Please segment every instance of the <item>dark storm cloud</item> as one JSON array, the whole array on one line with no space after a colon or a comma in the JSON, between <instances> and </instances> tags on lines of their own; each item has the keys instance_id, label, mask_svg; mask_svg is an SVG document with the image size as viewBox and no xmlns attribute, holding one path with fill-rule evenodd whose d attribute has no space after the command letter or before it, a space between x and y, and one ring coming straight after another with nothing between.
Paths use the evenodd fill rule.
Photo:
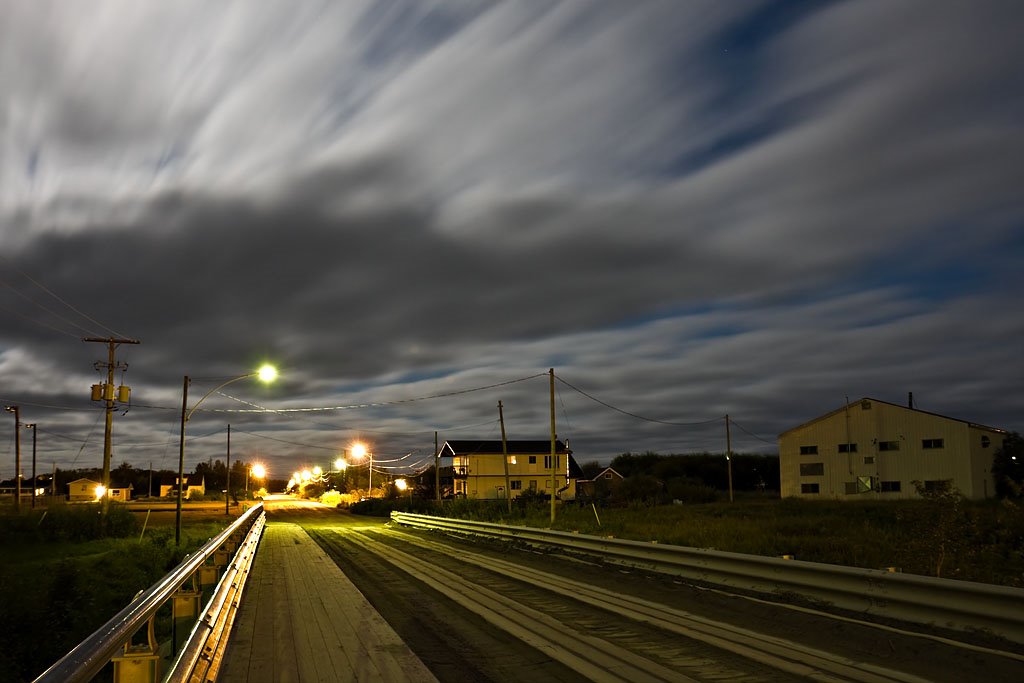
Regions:
<instances>
[{"instance_id":1,"label":"dark storm cloud","mask_svg":"<svg viewBox=\"0 0 1024 683\"><path fill-rule=\"evenodd\" d=\"M89 445L68 441L54 458L96 460L96 409L86 396L104 349L76 338L115 331L144 341L122 349L137 406L115 422L116 460L171 462L182 376L227 378L268 359L281 363L283 380L269 389L239 382L227 394L279 409L388 404L311 413L219 413L251 407L214 395L189 430L197 436L237 426L240 446L288 463L342 446L358 432L392 454L432 448L433 429L463 437L495 437L497 399L518 439L544 437L548 416L546 377L441 399L406 401L556 370L568 383L644 420L607 408L558 381L559 431L585 460L648 448L681 451L723 448L723 414L735 417L738 448L771 450L776 433L863 394L901 403L911 389L925 409L1019 430L1021 409L1015 379L1024 372L1014 346L1024 324L1011 292L1020 287L1022 204L1015 171L1024 165L1018 5L993 1L967 6L906 3L550 3L365 3L200 4L158 7L102 2L97 10L1 3L3 34L0 182L1 279L59 316L0 286L0 398L16 402L79 408L82 412L27 407ZM190 458L217 457L223 446L215 433L190 445ZM26 273L108 328L82 318L26 279ZM294 443L284 444L243 434L247 430Z\"/></svg>"}]
</instances>

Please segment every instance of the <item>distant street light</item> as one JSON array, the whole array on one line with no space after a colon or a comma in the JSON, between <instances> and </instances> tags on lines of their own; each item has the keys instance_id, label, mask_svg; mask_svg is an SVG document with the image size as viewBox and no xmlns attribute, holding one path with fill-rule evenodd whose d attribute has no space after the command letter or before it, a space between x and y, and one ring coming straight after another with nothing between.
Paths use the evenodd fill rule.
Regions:
<instances>
[{"instance_id":1,"label":"distant street light","mask_svg":"<svg viewBox=\"0 0 1024 683\"><path fill-rule=\"evenodd\" d=\"M372 473L373 463L372 452L365 445L360 442L358 442L353 445L351 450L352 456L357 459L364 457L368 457L368 489L367 494L369 497L372 490Z\"/></svg>"},{"instance_id":2,"label":"distant street light","mask_svg":"<svg viewBox=\"0 0 1024 683\"><path fill-rule=\"evenodd\" d=\"M21 459L20 436L20 406L5 406L5 411L13 413L15 418L15 451L16 455L15 478L15 508L16 512L20 511L21 499Z\"/></svg>"},{"instance_id":3,"label":"distant street light","mask_svg":"<svg viewBox=\"0 0 1024 683\"><path fill-rule=\"evenodd\" d=\"M180 546L182 504L183 492L185 435L186 423L199 406L213 393L230 384L251 377L258 377L261 382L268 383L274 381L278 375L277 370L272 366L265 364L256 371L228 379L205 394L194 404L190 411L187 407L188 390L191 381L188 375L184 375L183 386L183 395L181 417L179 453L179 465L177 495L175 543Z\"/></svg>"},{"instance_id":4,"label":"distant street light","mask_svg":"<svg viewBox=\"0 0 1024 683\"><path fill-rule=\"evenodd\" d=\"M266 470L265 466L259 463L256 463L247 468L246 473L246 484L245 489L246 499L248 499L249 491L249 480L250 476L261 482L266 475Z\"/></svg>"}]
</instances>

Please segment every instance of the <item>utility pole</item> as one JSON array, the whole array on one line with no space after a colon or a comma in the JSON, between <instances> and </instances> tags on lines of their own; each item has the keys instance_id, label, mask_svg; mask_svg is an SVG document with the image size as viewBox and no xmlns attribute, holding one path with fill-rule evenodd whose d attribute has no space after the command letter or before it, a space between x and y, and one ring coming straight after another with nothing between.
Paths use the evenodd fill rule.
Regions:
<instances>
[{"instance_id":1,"label":"utility pole","mask_svg":"<svg viewBox=\"0 0 1024 683\"><path fill-rule=\"evenodd\" d=\"M556 438L555 407L555 392L554 385L555 377L553 367L549 371L550 401L550 417L551 439L550 447L551 453L551 473L552 479L550 517L550 521L553 527L556 515L555 508L556 472L555 460L556 456Z\"/></svg>"},{"instance_id":2,"label":"utility pole","mask_svg":"<svg viewBox=\"0 0 1024 683\"><path fill-rule=\"evenodd\" d=\"M230 514L230 478L231 430L230 424L227 425L227 449L226 458L227 462L226 469L225 509L225 513L226 515Z\"/></svg>"},{"instance_id":3,"label":"utility pole","mask_svg":"<svg viewBox=\"0 0 1024 683\"><path fill-rule=\"evenodd\" d=\"M184 449L185 427L187 419L187 400L188 390L190 383L190 378L185 374L183 381L183 393L181 419L179 453L179 465L177 487L175 544L176 546L180 546L181 522L183 488L184 466Z\"/></svg>"},{"instance_id":4,"label":"utility pole","mask_svg":"<svg viewBox=\"0 0 1024 683\"><path fill-rule=\"evenodd\" d=\"M36 479L37 475L36 468L36 445L37 441L36 436L36 423L23 425L27 428L31 428L33 433L32 454L32 483L31 506L34 509L36 505L36 497L37 483Z\"/></svg>"},{"instance_id":5,"label":"utility pole","mask_svg":"<svg viewBox=\"0 0 1024 683\"><path fill-rule=\"evenodd\" d=\"M114 375L115 368L127 369L127 364L120 365L116 362L115 353L116 347L121 344L139 344L140 340L121 338L107 338L85 337L82 341L108 344L108 363L96 362L96 368L107 367L107 383L100 385L93 385L92 400L103 400L106 404L106 409L103 464L103 485L105 489L103 498L105 506L109 501L110 473L110 466L112 446L112 421L115 404ZM117 392L117 400L127 402L130 390L127 386L122 385Z\"/></svg>"},{"instance_id":6,"label":"utility pole","mask_svg":"<svg viewBox=\"0 0 1024 683\"><path fill-rule=\"evenodd\" d=\"M727 446L727 450L726 454L727 462L729 497L730 502L733 502L733 484L731 460L732 451L731 450L731 442L730 419L728 414L726 414L725 419Z\"/></svg>"},{"instance_id":7,"label":"utility pole","mask_svg":"<svg viewBox=\"0 0 1024 683\"><path fill-rule=\"evenodd\" d=\"M20 513L21 493L21 460L20 437L20 406L5 406L5 410L14 414L15 420L15 444L16 460L15 475L14 479L15 483L15 511Z\"/></svg>"},{"instance_id":8,"label":"utility pole","mask_svg":"<svg viewBox=\"0 0 1024 683\"><path fill-rule=\"evenodd\" d=\"M512 509L510 482L509 467L507 447L506 432L503 417L503 408L502 401L498 400L499 419L501 427L502 443L502 450L504 469L505 488L507 501L508 512L511 513Z\"/></svg>"},{"instance_id":9,"label":"utility pole","mask_svg":"<svg viewBox=\"0 0 1024 683\"><path fill-rule=\"evenodd\" d=\"M440 482L440 475L439 471L440 467L440 452L438 446L438 432L435 430L434 439L435 465L435 499L439 502L441 499Z\"/></svg>"}]
</instances>

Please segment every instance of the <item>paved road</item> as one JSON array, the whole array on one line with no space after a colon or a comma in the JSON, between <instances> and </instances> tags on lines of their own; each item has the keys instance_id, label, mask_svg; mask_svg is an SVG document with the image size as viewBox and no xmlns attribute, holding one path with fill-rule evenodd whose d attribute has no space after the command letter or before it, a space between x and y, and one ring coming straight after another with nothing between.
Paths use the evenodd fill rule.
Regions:
<instances>
[{"instance_id":1,"label":"paved road","mask_svg":"<svg viewBox=\"0 0 1024 683\"><path fill-rule=\"evenodd\" d=\"M881 628L690 586L669 577L571 560L553 553L530 552L503 545L465 541L413 530L389 528L386 520L359 517L321 505L284 497L273 497L265 503L276 551L261 558L265 564L280 566L315 556L319 565L331 564L332 583L345 584L346 600L357 601L359 616L371 611L387 623L388 638L397 637L439 681L511 681L652 680L781 681L801 679L881 681L1024 681L1024 658L1012 658L890 628ZM293 620L285 631L252 640L277 647L286 640L284 632L307 633L300 641L314 640L310 629L327 634L318 650L347 642L348 636L333 636L334 622L345 620L328 609L328 616ZM323 671L273 680L385 680L338 664L327 679ZM294 593L276 608L306 614L317 607ZM299 582L278 573L275 582ZM376 635L360 647L369 648Z\"/></svg>"}]
</instances>

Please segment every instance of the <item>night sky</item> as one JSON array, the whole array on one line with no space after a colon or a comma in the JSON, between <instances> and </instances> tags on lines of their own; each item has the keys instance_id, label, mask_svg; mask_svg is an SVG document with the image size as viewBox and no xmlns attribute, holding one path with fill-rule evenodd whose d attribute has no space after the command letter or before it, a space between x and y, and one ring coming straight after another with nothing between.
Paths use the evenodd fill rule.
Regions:
<instances>
[{"instance_id":1,"label":"night sky","mask_svg":"<svg viewBox=\"0 0 1024 683\"><path fill-rule=\"evenodd\" d=\"M367 2L0 2L0 403L21 405L22 421L38 423L40 469L101 465L104 411L88 397L107 349L81 337L135 337L143 343L117 349L133 399L115 415L113 465L177 469L182 377L191 375L190 405L223 380L275 362L282 378L270 387L245 379L211 395L189 421L186 466L224 456L226 426L232 424L232 457L262 461L284 478L300 465L327 464L356 438L369 442L378 461L416 468L431 458L434 438L500 438L497 402L502 400L509 439L549 437L548 368L555 368L557 432L581 461L608 461L621 452L725 450L724 414L732 416L734 450L774 453L778 433L865 395L903 405L912 390L918 408L1009 430L1024 430L1024 316L1019 294L1024 286L1024 4L1017 2L680 2L480 2L473 0ZM14 417L0 412L0 478L14 473ZM31 432L23 431L23 464L31 455Z\"/></svg>"}]
</instances>

